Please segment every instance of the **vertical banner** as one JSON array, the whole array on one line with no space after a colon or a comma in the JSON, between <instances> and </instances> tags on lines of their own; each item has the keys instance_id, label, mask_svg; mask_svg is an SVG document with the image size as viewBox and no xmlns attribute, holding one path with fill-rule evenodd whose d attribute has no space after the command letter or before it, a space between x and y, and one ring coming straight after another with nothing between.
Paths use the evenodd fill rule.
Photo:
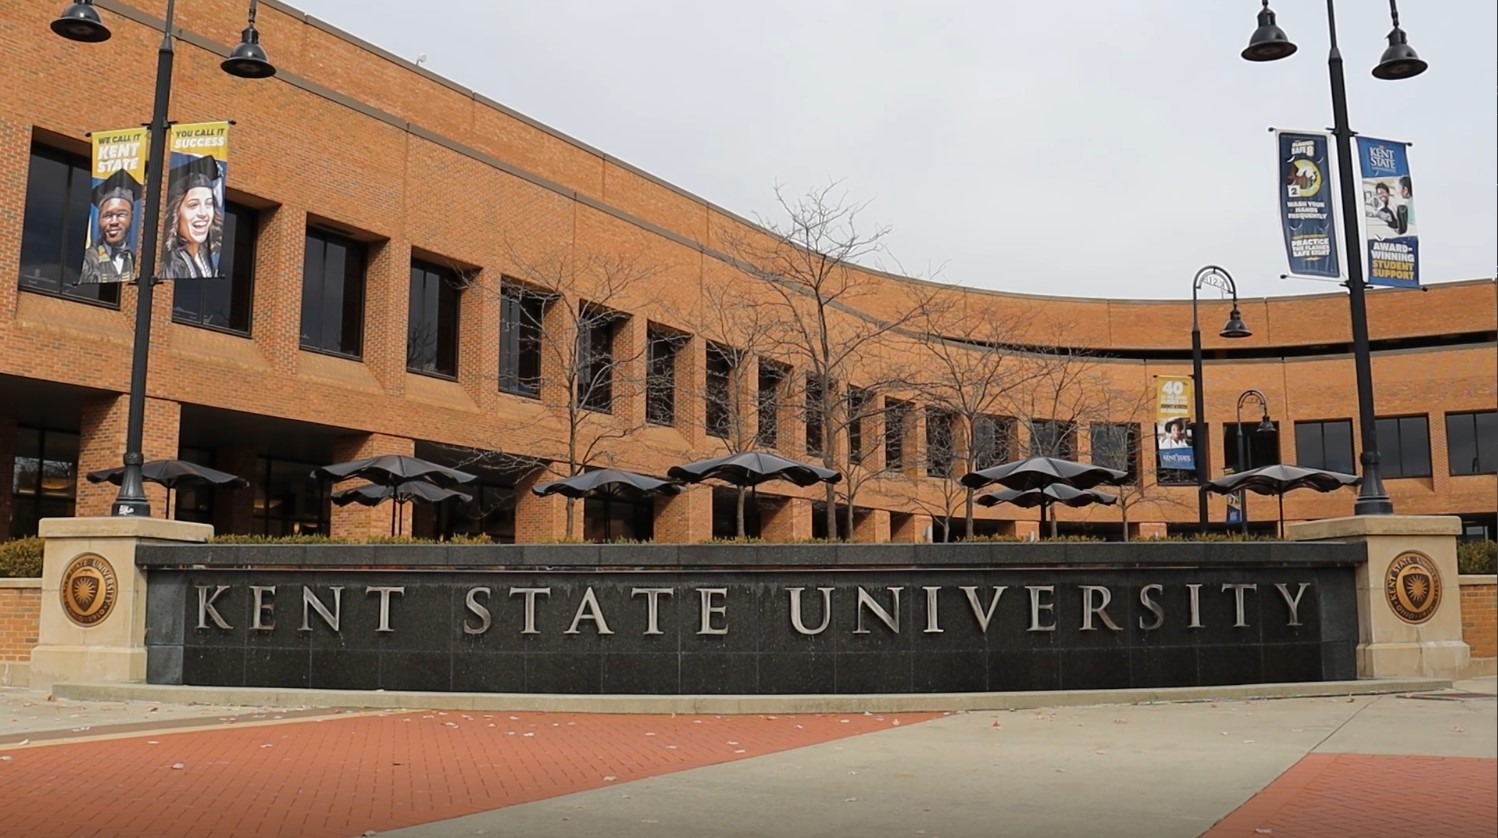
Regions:
<instances>
[{"instance_id":1,"label":"vertical banner","mask_svg":"<svg viewBox=\"0 0 1498 838\"><path fill-rule=\"evenodd\" d=\"M166 204L162 216L162 245L158 276L163 279L200 279L220 276L220 251L222 247L224 216L224 188L228 165L228 122L171 125L167 138L168 159Z\"/></svg>"},{"instance_id":2,"label":"vertical banner","mask_svg":"<svg viewBox=\"0 0 1498 838\"><path fill-rule=\"evenodd\" d=\"M127 283L135 280L147 152L147 131L143 127L113 131L95 132L92 137L92 181L91 208L82 267L79 284Z\"/></svg>"},{"instance_id":3,"label":"vertical banner","mask_svg":"<svg viewBox=\"0 0 1498 838\"><path fill-rule=\"evenodd\" d=\"M1280 173L1280 209L1290 274L1336 278L1340 276L1329 166L1328 137L1323 134L1276 132Z\"/></svg>"},{"instance_id":4,"label":"vertical banner","mask_svg":"<svg viewBox=\"0 0 1498 838\"><path fill-rule=\"evenodd\" d=\"M1158 455L1158 468L1195 471L1195 467L1192 437L1191 406L1193 398L1193 380L1188 376L1157 376L1156 381L1156 435Z\"/></svg>"},{"instance_id":5,"label":"vertical banner","mask_svg":"<svg viewBox=\"0 0 1498 838\"><path fill-rule=\"evenodd\" d=\"M1358 137L1357 142L1362 181L1365 235L1369 285L1412 288L1419 287L1418 264L1418 240L1406 143Z\"/></svg>"}]
</instances>

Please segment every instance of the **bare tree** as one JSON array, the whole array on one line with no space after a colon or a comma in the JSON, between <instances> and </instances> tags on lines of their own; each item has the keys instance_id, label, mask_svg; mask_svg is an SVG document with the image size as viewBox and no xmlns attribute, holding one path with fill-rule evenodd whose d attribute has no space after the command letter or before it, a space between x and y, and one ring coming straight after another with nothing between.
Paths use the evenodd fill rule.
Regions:
<instances>
[{"instance_id":1,"label":"bare tree","mask_svg":"<svg viewBox=\"0 0 1498 838\"><path fill-rule=\"evenodd\" d=\"M809 450L826 468L848 473L846 435L851 417L840 392L851 384L878 392L899 387L878 369L895 370L896 366L876 364L893 337L916 319L916 307L900 306L893 313L875 297L897 287L859 268L859 263L882 255L889 227L864 227L860 218L866 205L849 203L836 181L792 200L778 187L775 194L784 218L759 221L764 229L731 236L726 244L741 269L770 288L769 302L776 310L775 353L797 366L798 383L809 397L805 402ZM828 535L837 533L835 485L827 484L825 496ZM872 316L869 311L884 311L883 316Z\"/></svg>"},{"instance_id":2,"label":"bare tree","mask_svg":"<svg viewBox=\"0 0 1498 838\"><path fill-rule=\"evenodd\" d=\"M557 438L544 441L553 472L566 479L612 459L612 443L633 434L645 425L645 415L628 407L646 390L647 377L643 361L649 341L623 341L619 333L641 285L650 281L658 272L628 253L579 252L574 248L531 258L512 246L509 251L514 275L474 285L500 301L515 331L506 349L516 356L514 361L501 363L500 388L537 396L561 429ZM576 500L567 499L565 509L565 536L572 539L577 531Z\"/></svg>"}]
</instances>

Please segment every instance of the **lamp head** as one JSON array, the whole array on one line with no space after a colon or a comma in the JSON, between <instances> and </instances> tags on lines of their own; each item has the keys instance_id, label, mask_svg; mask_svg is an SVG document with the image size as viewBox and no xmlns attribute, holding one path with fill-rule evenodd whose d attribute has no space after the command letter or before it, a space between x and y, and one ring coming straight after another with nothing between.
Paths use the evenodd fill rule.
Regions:
<instances>
[{"instance_id":1,"label":"lamp head","mask_svg":"<svg viewBox=\"0 0 1498 838\"><path fill-rule=\"evenodd\" d=\"M96 43L108 40L111 36L111 32L103 23L91 0L78 0L69 5L49 26L57 34L70 40L86 43Z\"/></svg>"},{"instance_id":2,"label":"lamp head","mask_svg":"<svg viewBox=\"0 0 1498 838\"><path fill-rule=\"evenodd\" d=\"M1276 24L1276 15L1268 6L1268 0L1263 0L1263 7L1258 14L1258 26L1251 37L1249 45L1242 51L1241 56L1246 60L1258 62L1272 61L1287 57L1295 53L1298 48Z\"/></svg>"},{"instance_id":3,"label":"lamp head","mask_svg":"<svg viewBox=\"0 0 1498 838\"><path fill-rule=\"evenodd\" d=\"M1268 434L1275 433L1277 429L1266 412L1262 417L1260 422L1255 430L1258 434Z\"/></svg>"},{"instance_id":4,"label":"lamp head","mask_svg":"<svg viewBox=\"0 0 1498 838\"><path fill-rule=\"evenodd\" d=\"M254 27L250 26L242 31L242 42L235 47L230 56L221 63L221 67L227 74L246 79L262 79L274 76L277 70L269 61L266 51L260 46L258 32Z\"/></svg>"},{"instance_id":5,"label":"lamp head","mask_svg":"<svg viewBox=\"0 0 1498 838\"><path fill-rule=\"evenodd\" d=\"M1235 305L1231 310L1230 317L1219 334L1224 338L1247 338L1252 334L1242 319L1239 308Z\"/></svg>"},{"instance_id":6,"label":"lamp head","mask_svg":"<svg viewBox=\"0 0 1498 838\"><path fill-rule=\"evenodd\" d=\"M1407 43L1406 33L1396 24L1388 36L1388 46L1382 55L1379 64L1371 71L1374 77L1384 80L1395 80L1412 77L1423 73L1428 66Z\"/></svg>"}]
</instances>

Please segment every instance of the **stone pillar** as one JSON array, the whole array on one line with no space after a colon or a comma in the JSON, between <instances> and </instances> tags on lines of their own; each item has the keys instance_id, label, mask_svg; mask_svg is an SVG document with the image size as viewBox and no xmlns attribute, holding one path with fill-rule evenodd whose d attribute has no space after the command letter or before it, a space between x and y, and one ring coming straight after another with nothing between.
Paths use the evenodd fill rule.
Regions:
<instances>
[{"instance_id":1,"label":"stone pillar","mask_svg":"<svg viewBox=\"0 0 1498 838\"><path fill-rule=\"evenodd\" d=\"M0 416L0 542L10 537L13 509L13 481L18 426L15 420Z\"/></svg>"},{"instance_id":2,"label":"stone pillar","mask_svg":"<svg viewBox=\"0 0 1498 838\"><path fill-rule=\"evenodd\" d=\"M135 566L136 546L143 542L205 542L214 534L210 525L157 519L108 517L44 519L40 524L40 535L46 538L38 642L31 655L30 682L33 689L47 689L59 682L144 682L147 674L146 635L147 575Z\"/></svg>"},{"instance_id":3,"label":"stone pillar","mask_svg":"<svg viewBox=\"0 0 1498 838\"><path fill-rule=\"evenodd\" d=\"M1456 561L1456 537L1461 531L1460 518L1449 516L1358 516L1287 524L1288 538L1293 541L1348 541L1365 543L1368 561L1356 569L1359 641L1357 648L1358 676L1364 678L1411 677L1459 678L1468 666L1471 651L1462 638L1461 602Z\"/></svg>"},{"instance_id":4,"label":"stone pillar","mask_svg":"<svg viewBox=\"0 0 1498 838\"><path fill-rule=\"evenodd\" d=\"M890 513L884 510L855 508L853 516L853 524L852 541L863 543L883 543L891 540L891 526Z\"/></svg>"},{"instance_id":5,"label":"stone pillar","mask_svg":"<svg viewBox=\"0 0 1498 838\"><path fill-rule=\"evenodd\" d=\"M918 543L922 541L924 533L930 525L930 520L929 516L907 513L889 513L889 541L900 543Z\"/></svg>"},{"instance_id":6,"label":"stone pillar","mask_svg":"<svg viewBox=\"0 0 1498 838\"><path fill-rule=\"evenodd\" d=\"M332 505L329 534L333 537L364 539L391 535L393 501L386 501L374 507L351 504L344 506ZM371 433L341 437L334 442L332 454L334 462L345 462L387 454L414 455L414 439ZM333 485L335 491L363 485L360 481L351 480ZM407 520L401 531L410 532L410 511L408 507L405 511Z\"/></svg>"},{"instance_id":7,"label":"stone pillar","mask_svg":"<svg viewBox=\"0 0 1498 838\"><path fill-rule=\"evenodd\" d=\"M215 461L219 469L248 480L251 486L245 488L231 489L221 488L216 490L214 524L216 533L246 534L253 533L255 486L265 476L255 474L257 457L255 450L247 448L218 449Z\"/></svg>"},{"instance_id":8,"label":"stone pillar","mask_svg":"<svg viewBox=\"0 0 1498 838\"><path fill-rule=\"evenodd\" d=\"M128 394L112 394L85 398L82 407L75 514L80 517L108 516L119 489L112 483L89 483L84 476L91 471L116 467L122 464L127 426ZM179 453L180 403L148 397L145 401L142 452L145 461L176 458ZM160 485L148 482L144 485L153 517L164 517L166 492Z\"/></svg>"},{"instance_id":9,"label":"stone pillar","mask_svg":"<svg viewBox=\"0 0 1498 838\"><path fill-rule=\"evenodd\" d=\"M768 542L785 542L810 539L812 532L812 501L804 498L784 498L780 503L773 505L765 502L762 506L762 538Z\"/></svg>"},{"instance_id":10,"label":"stone pillar","mask_svg":"<svg viewBox=\"0 0 1498 838\"><path fill-rule=\"evenodd\" d=\"M713 533L713 486L705 484L696 484L675 495L657 495L654 501L655 515L654 540L658 542L695 544L711 540Z\"/></svg>"},{"instance_id":11,"label":"stone pillar","mask_svg":"<svg viewBox=\"0 0 1498 838\"><path fill-rule=\"evenodd\" d=\"M531 489L537 484L557 479L556 475L545 469L535 469L516 482L515 543L530 543L556 540L565 537L565 527L566 499L558 495L539 497ZM575 509L574 537L581 538L583 507L580 502Z\"/></svg>"}]
</instances>

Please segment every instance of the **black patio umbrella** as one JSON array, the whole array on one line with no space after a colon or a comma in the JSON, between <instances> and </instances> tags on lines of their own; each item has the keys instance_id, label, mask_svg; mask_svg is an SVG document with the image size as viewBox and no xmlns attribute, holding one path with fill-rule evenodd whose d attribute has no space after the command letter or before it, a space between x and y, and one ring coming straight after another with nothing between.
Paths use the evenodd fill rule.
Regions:
<instances>
[{"instance_id":1,"label":"black patio umbrella","mask_svg":"<svg viewBox=\"0 0 1498 838\"><path fill-rule=\"evenodd\" d=\"M617 496L638 497L659 493L679 493L683 487L676 483L620 469L604 468L589 471L570 477L537 485L531 488L534 493L541 496L560 494L568 498L613 497Z\"/></svg>"},{"instance_id":2,"label":"black patio umbrella","mask_svg":"<svg viewBox=\"0 0 1498 838\"><path fill-rule=\"evenodd\" d=\"M187 461L176 459L160 459L143 463L141 468L143 480L159 484L168 489L165 517L171 519L171 494L180 487L207 485L240 488L249 486L248 481L235 475ZM97 483L108 482L119 485L123 478L124 466L89 472L85 477L91 482Z\"/></svg>"},{"instance_id":3,"label":"black patio umbrella","mask_svg":"<svg viewBox=\"0 0 1498 838\"><path fill-rule=\"evenodd\" d=\"M1359 475L1281 464L1261 467L1225 476L1208 482L1206 486L1209 491L1221 494L1233 494L1245 489L1261 495L1277 495L1279 513L1278 526L1279 536L1283 538L1284 513L1283 508L1283 495L1289 491L1302 488L1310 488L1323 493L1334 491L1341 488L1358 485L1361 481Z\"/></svg>"},{"instance_id":4,"label":"black patio umbrella","mask_svg":"<svg viewBox=\"0 0 1498 838\"><path fill-rule=\"evenodd\" d=\"M685 482L699 482L709 479L718 479L740 488L737 509L737 534L744 537L744 488L752 489L763 483L773 480L785 480L801 487L808 487L820 482L835 484L842 479L842 474L829 469L764 452L742 452L673 467L667 471L668 477Z\"/></svg>"},{"instance_id":5,"label":"black patio umbrella","mask_svg":"<svg viewBox=\"0 0 1498 838\"><path fill-rule=\"evenodd\" d=\"M1004 489L978 497L974 501L985 506L995 506L1000 503L1007 503L1026 508L1041 507L1040 521L1042 530L1047 519L1046 510L1058 502L1069 507L1077 508L1096 504L1111 505L1117 502L1117 497L1091 489L1079 489L1065 484L1057 483L1045 487L1021 490L1013 489Z\"/></svg>"},{"instance_id":6,"label":"black patio umbrella","mask_svg":"<svg viewBox=\"0 0 1498 838\"><path fill-rule=\"evenodd\" d=\"M313 478L325 478L337 482L348 479L360 478L380 487L399 487L412 481L441 482L464 484L478 480L476 476L409 455L378 455L378 456L319 467L312 472ZM396 531L399 511L403 501L397 497L392 509L392 536ZM391 496L387 495L374 501L371 505L376 505Z\"/></svg>"},{"instance_id":7,"label":"black patio umbrella","mask_svg":"<svg viewBox=\"0 0 1498 838\"><path fill-rule=\"evenodd\" d=\"M1061 485L1085 491L1101 485L1120 485L1129 478L1126 472L1092 464L1051 457L1037 456L967 473L959 480L963 485L977 490L997 483L1008 489L1023 491ZM1040 508L1040 524L1043 532L1049 503L1036 501Z\"/></svg>"},{"instance_id":8,"label":"black patio umbrella","mask_svg":"<svg viewBox=\"0 0 1498 838\"><path fill-rule=\"evenodd\" d=\"M340 490L332 493L331 500L341 506L355 503L372 507L393 498L395 502L395 511L399 511L405 503L416 501L438 503L455 498L465 502L472 500L472 496L462 492L437 486L424 480L408 480L396 486L372 484ZM396 534L397 528L403 528L403 512L399 512L397 520L392 523L392 535Z\"/></svg>"}]
</instances>

